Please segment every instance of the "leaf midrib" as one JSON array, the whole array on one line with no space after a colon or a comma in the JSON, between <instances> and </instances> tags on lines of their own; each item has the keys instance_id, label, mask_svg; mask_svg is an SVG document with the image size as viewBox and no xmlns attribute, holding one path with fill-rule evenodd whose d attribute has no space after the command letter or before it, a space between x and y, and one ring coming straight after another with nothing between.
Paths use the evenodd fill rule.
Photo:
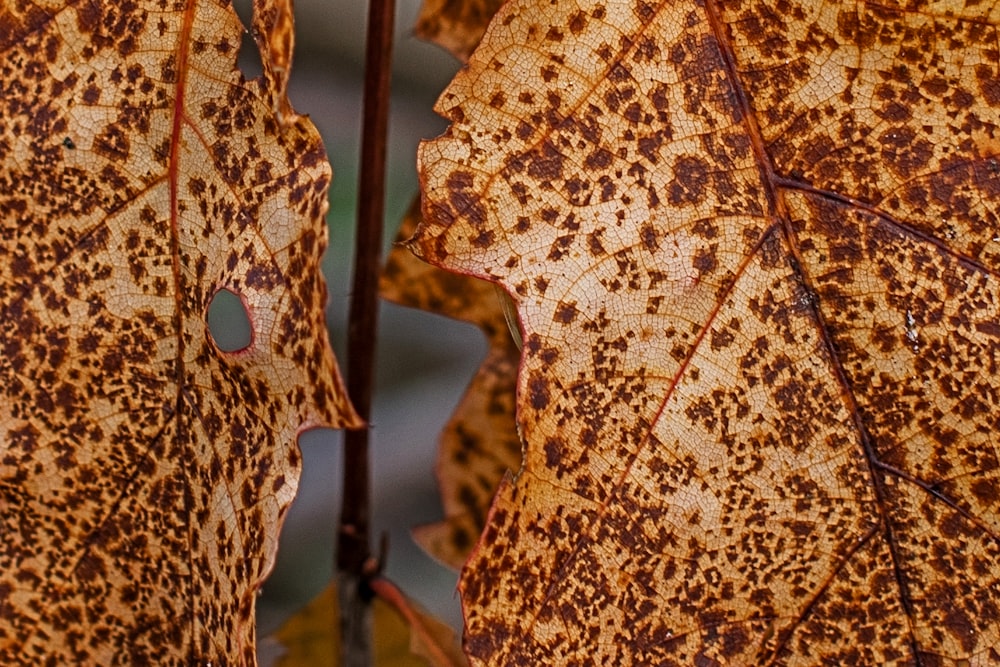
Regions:
<instances>
[{"instance_id":1,"label":"leaf midrib","mask_svg":"<svg viewBox=\"0 0 1000 667\"><path fill-rule=\"evenodd\" d=\"M179 185L181 150L181 133L185 117L184 109L189 65L189 48L197 0L187 0L183 12L183 22L178 36L176 92L174 98L170 150L167 169L170 207L170 243L174 288L177 346L174 367L176 394L175 399L176 437L181 440L187 437L187 422L182 416L184 397L184 355L185 351L183 289L181 266L179 216ZM190 547L187 551L188 572L192 573L192 585L189 589L188 605L190 610L189 631L188 661L193 664L197 661L196 627L194 578L195 566L193 551ZM190 488L193 475L194 457L186 456L179 464L184 476L184 488ZM185 514L190 517L195 509L191 505L192 493L183 493ZM192 544L195 538L190 523L187 527L188 545Z\"/></svg>"}]
</instances>

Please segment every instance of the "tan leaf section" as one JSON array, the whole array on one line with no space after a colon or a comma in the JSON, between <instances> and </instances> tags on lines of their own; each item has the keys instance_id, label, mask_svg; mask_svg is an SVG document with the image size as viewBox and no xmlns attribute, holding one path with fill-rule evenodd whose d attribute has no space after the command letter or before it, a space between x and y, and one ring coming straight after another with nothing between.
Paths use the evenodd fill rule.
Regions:
<instances>
[{"instance_id":1,"label":"tan leaf section","mask_svg":"<svg viewBox=\"0 0 1000 667\"><path fill-rule=\"evenodd\" d=\"M373 603L373 660L375 667L456 667L467 664L459 649L454 632L447 626L414 605L393 585L382 578L373 582L378 591ZM337 632L339 611L336 586L332 583L305 607L294 615L273 635L267 638L266 642L277 643L282 654L273 667L312 667L337 664L340 654L340 640Z\"/></svg>"},{"instance_id":2,"label":"tan leaf section","mask_svg":"<svg viewBox=\"0 0 1000 667\"><path fill-rule=\"evenodd\" d=\"M995 435L1000 428L998 270L1000 259L1000 79L996 6L940 2L915 11L890 3L753 2L513 2L503 6L486 38L436 106L453 124L447 134L421 148L425 220L411 244L420 255L450 269L496 280L515 295L525 337L517 407L526 449L523 470L499 491L487 528L461 575L467 649L475 664L757 665L876 664L991 664L1000 660L1000 472Z\"/></svg>"},{"instance_id":3,"label":"tan leaf section","mask_svg":"<svg viewBox=\"0 0 1000 667\"><path fill-rule=\"evenodd\" d=\"M260 53L264 54L268 61L264 71L265 78L272 102L272 109L279 123L283 125L295 123L296 117L287 95L294 49L294 17L292 0L272 0L267 2L257 1L254 6L255 14L252 32Z\"/></svg>"},{"instance_id":4,"label":"tan leaf section","mask_svg":"<svg viewBox=\"0 0 1000 667\"><path fill-rule=\"evenodd\" d=\"M437 470L445 518L443 522L419 527L414 530L415 539L433 556L456 569L463 565L485 525L485 518L496 490L504 475L521 467L521 445L514 424L514 392L520 353L513 339L493 285L484 281L443 271L418 260L405 247L397 245L388 256L380 287L382 297L391 301L476 324L487 336L489 351L441 436ZM420 219L418 207L415 201L404 219L398 235L400 239L410 238Z\"/></svg>"},{"instance_id":5,"label":"tan leaf section","mask_svg":"<svg viewBox=\"0 0 1000 667\"><path fill-rule=\"evenodd\" d=\"M242 28L233 10L228 5L196 0L185 3L88 2L76 4L1 2L0 11L0 442L0 661L4 664L254 664L254 601L257 588L273 564L280 523L297 488L301 459L295 438L312 426L358 424L341 388L323 322L325 288L318 267L327 236L323 221L330 170L317 131L305 117L275 118L285 93L275 82L271 52L263 53L267 81L244 81L235 64ZM237 293L248 312L253 338L244 350L225 352L216 347L206 326L205 310L221 288ZM267 1L257 3L258 14L273 8Z\"/></svg>"},{"instance_id":6,"label":"tan leaf section","mask_svg":"<svg viewBox=\"0 0 1000 667\"><path fill-rule=\"evenodd\" d=\"M481 39L492 17L503 3L503 0L424 0L415 27L416 36L437 44L450 52L461 61L466 61Z\"/></svg>"}]
</instances>

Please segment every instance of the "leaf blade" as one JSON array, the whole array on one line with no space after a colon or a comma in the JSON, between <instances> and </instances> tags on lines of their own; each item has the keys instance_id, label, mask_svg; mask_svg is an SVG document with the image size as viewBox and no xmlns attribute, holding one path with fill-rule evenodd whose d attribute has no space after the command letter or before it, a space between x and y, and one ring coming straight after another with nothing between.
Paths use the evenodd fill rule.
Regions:
<instances>
[{"instance_id":1,"label":"leaf blade","mask_svg":"<svg viewBox=\"0 0 1000 667\"><path fill-rule=\"evenodd\" d=\"M614 664L779 663L920 661L934 654L954 659L985 659L999 630L992 621L996 504L957 488L951 496L937 491L944 478L919 462L938 437L923 414L960 414L972 394L931 409L913 387L933 381L935 361L913 324L943 317L906 309L907 283L884 278L893 257L929 304L943 303L958 336L939 328L930 345L973 367L968 379L992 398L989 368L998 353L996 342L974 332L998 318L993 249L986 242L1000 197L982 178L995 156L987 90L966 76L940 85L963 94L919 106L938 154L922 158L901 139L908 124L890 103L911 94L905 68L879 65L950 59L920 43L921 25L937 19L965 32L958 53L975 53L983 38L975 21L803 2L780 15L761 4L637 3L615 12L597 1L543 7L511 2L436 108L454 123L446 135L421 147L426 224L416 232L417 252L437 265L501 281L516 298L526 336L517 416L527 444L523 471L499 493L492 520L461 577L469 653L481 662L595 659ZM996 422L997 401L978 401L960 438L972 479L990 486L996 467L975 420ZM950 554L975 553L978 597L921 596L945 571L970 576L921 536L948 534ZM946 172L956 181L925 218L913 187L905 235L894 219L905 185L940 181ZM868 409L865 387L886 370L883 402L906 405L905 420L923 439L897 440L899 413ZM980 86L976 119L961 128L955 104ZM894 82L882 91L884 107L855 103L876 81ZM944 213L973 234L954 245L939 217ZM950 304L935 276L956 275ZM878 154L880 142L891 168L881 171L865 156ZM866 31L835 12L865 14ZM970 152L950 165L944 155L962 145ZM959 192L978 186L982 195L964 204ZM901 384L888 378L909 372L920 379ZM905 470L891 463L910 446ZM860 73L846 66L860 52Z\"/></svg>"},{"instance_id":2,"label":"leaf blade","mask_svg":"<svg viewBox=\"0 0 1000 667\"><path fill-rule=\"evenodd\" d=\"M243 80L234 63L242 29L231 6L192 1L171 6L105 3L31 10L19 19L20 6L5 2L2 12L13 18L2 42L3 132L3 327L5 400L0 417L5 538L0 653L10 665L40 660L185 664L203 659L253 665L253 608L256 589L273 562L277 531L297 486L300 457L294 440L301 428L358 423L341 388L323 325L323 285L317 262L327 238L322 219L330 173L316 129L304 117L283 125L274 120L270 88ZM212 342L203 314L216 290L226 288L241 296L254 330L249 347L224 354ZM45 94L28 95L27 80Z\"/></svg>"}]
</instances>

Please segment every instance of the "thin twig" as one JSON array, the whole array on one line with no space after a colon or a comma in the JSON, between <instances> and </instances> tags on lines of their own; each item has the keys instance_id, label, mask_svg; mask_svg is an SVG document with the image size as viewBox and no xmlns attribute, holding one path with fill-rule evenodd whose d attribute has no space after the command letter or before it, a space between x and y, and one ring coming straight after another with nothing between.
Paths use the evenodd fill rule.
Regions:
<instances>
[{"instance_id":1,"label":"thin twig","mask_svg":"<svg viewBox=\"0 0 1000 667\"><path fill-rule=\"evenodd\" d=\"M377 327L377 285L380 271L385 192L385 168L389 103L394 0L370 0L365 68L364 104L354 269L347 347L347 387L350 398L361 417L370 421ZM370 667L372 657L371 622L369 579L380 569L370 551L370 487L369 428L346 432L344 457L343 500L338 536L337 563L340 602L341 664L347 667Z\"/></svg>"}]
</instances>

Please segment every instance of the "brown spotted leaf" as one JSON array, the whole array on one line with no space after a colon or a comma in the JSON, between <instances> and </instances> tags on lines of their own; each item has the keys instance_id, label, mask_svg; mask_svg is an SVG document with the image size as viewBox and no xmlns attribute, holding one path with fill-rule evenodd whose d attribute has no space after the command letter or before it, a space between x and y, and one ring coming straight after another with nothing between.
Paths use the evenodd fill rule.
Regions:
<instances>
[{"instance_id":1,"label":"brown spotted leaf","mask_svg":"<svg viewBox=\"0 0 1000 667\"><path fill-rule=\"evenodd\" d=\"M0 446L0 658L2 664L254 664L254 595L273 563L280 523L297 488L300 464L296 435L312 426L358 424L344 396L322 321L325 289L317 266L327 238L323 217L330 171L318 134L308 119L291 114L283 88L292 41L271 24L262 80L245 81L235 66L242 28L231 6L207 0L171 3L105 2L35 4L0 1ZM249 316L253 338L245 349L226 353L215 345L206 326L205 309L223 288L239 296ZM287 15L288 6L258 0L255 15Z\"/></svg>"},{"instance_id":2,"label":"brown spotted leaf","mask_svg":"<svg viewBox=\"0 0 1000 667\"><path fill-rule=\"evenodd\" d=\"M476 664L756 665L877 664L990 664L1000 661L1000 470L995 435L1000 429L1000 284L1000 69L998 5L941 1L921 6L822 2L583 0L546 3L514 0L501 9L468 65L439 100L437 110L454 122L446 135L421 148L425 221L411 245L435 264L497 281L515 296L526 342L518 384L518 419L526 445L524 468L499 491L484 534L461 575L467 650Z\"/></svg>"},{"instance_id":3,"label":"brown spotted leaf","mask_svg":"<svg viewBox=\"0 0 1000 667\"><path fill-rule=\"evenodd\" d=\"M477 279L446 272L419 261L399 245L389 255L381 284L383 298L479 325L486 334L491 348L441 435L437 471L446 520L414 529L414 537L428 553L455 569L462 567L485 524L486 513L503 476L521 465L521 444L514 425L514 395L520 340L510 300L497 289ZM416 34L451 51L459 60L466 62L500 5L500 0L425 0L416 27ZM401 241L411 237L420 219L418 202L414 202L404 219L397 238ZM514 339L505 334L506 320Z\"/></svg>"},{"instance_id":4,"label":"brown spotted leaf","mask_svg":"<svg viewBox=\"0 0 1000 667\"><path fill-rule=\"evenodd\" d=\"M404 305L422 309L478 325L486 335L490 347L487 355L441 435L437 469L445 521L416 528L413 536L432 556L457 569L463 565L485 525L485 518L496 490L504 475L521 467L521 445L514 423L514 399L516 376L520 353L511 335L494 286L482 280L441 270L418 260L403 246L397 245L388 256L380 287L382 298ZM410 238L421 218L415 201L404 219L398 234L399 239Z\"/></svg>"},{"instance_id":5,"label":"brown spotted leaf","mask_svg":"<svg viewBox=\"0 0 1000 667\"><path fill-rule=\"evenodd\" d=\"M424 0L415 27L415 32L418 37L435 43L449 51L458 59L465 62L478 44L491 19L502 4L504 0Z\"/></svg>"}]
</instances>

